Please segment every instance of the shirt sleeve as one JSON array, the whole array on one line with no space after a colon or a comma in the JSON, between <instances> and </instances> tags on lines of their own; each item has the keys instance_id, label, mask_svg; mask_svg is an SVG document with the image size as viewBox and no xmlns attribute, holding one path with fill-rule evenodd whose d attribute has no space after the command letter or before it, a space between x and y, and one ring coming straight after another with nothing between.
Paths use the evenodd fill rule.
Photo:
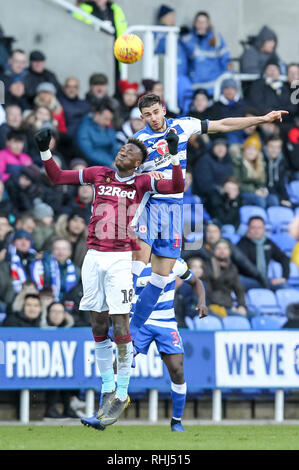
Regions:
<instances>
[{"instance_id":1,"label":"shirt sleeve","mask_svg":"<svg viewBox=\"0 0 299 470\"><path fill-rule=\"evenodd\" d=\"M191 135L196 134L204 134L208 132L208 127L209 121L207 120L201 120L191 117L185 117L187 118L182 118L182 126L185 133L188 137L188 139Z\"/></svg>"},{"instance_id":2,"label":"shirt sleeve","mask_svg":"<svg viewBox=\"0 0 299 470\"><path fill-rule=\"evenodd\" d=\"M154 178L147 174L143 174L141 175L136 177L136 182L138 187L141 191L143 193L149 192L157 194L158 192L156 189L155 185L155 181Z\"/></svg>"},{"instance_id":3,"label":"shirt sleeve","mask_svg":"<svg viewBox=\"0 0 299 470\"><path fill-rule=\"evenodd\" d=\"M79 172L79 180L81 185L84 185L93 184L97 175L104 175L106 168L107 167L97 166L93 166L95 167L91 167L83 169L78 170Z\"/></svg>"}]
</instances>

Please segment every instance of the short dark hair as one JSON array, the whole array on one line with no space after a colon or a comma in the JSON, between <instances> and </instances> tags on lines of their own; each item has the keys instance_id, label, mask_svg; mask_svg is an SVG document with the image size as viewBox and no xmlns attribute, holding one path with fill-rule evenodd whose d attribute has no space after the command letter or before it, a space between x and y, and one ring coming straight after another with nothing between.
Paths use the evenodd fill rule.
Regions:
<instances>
[{"instance_id":1,"label":"short dark hair","mask_svg":"<svg viewBox=\"0 0 299 470\"><path fill-rule=\"evenodd\" d=\"M138 103L139 110L142 112L142 108L150 107L151 106L157 103L161 105L161 100L159 96L153 93L148 93L139 98Z\"/></svg>"},{"instance_id":2,"label":"short dark hair","mask_svg":"<svg viewBox=\"0 0 299 470\"><path fill-rule=\"evenodd\" d=\"M59 305L63 305L62 306L65 312L65 305L62 303L64 302L54 301L52 302L48 305L48 306L46 310L47 310L47 316L48 316L52 307L57 304Z\"/></svg>"},{"instance_id":3,"label":"short dark hair","mask_svg":"<svg viewBox=\"0 0 299 470\"><path fill-rule=\"evenodd\" d=\"M110 111L113 115L114 113L114 111L111 106L107 103L101 103L103 104L98 104L94 106L93 105L92 112L95 113L99 113L101 114L106 110Z\"/></svg>"},{"instance_id":4,"label":"short dark hair","mask_svg":"<svg viewBox=\"0 0 299 470\"><path fill-rule=\"evenodd\" d=\"M250 225L250 223L254 220L261 220L265 225L265 219L264 221L263 217L256 215L255 216L251 216L248 221L248 225Z\"/></svg>"},{"instance_id":5,"label":"short dark hair","mask_svg":"<svg viewBox=\"0 0 299 470\"><path fill-rule=\"evenodd\" d=\"M127 143L129 144L133 144L137 146L140 150L142 154L142 162L140 163L144 163L147 160L148 156L148 152L146 147L144 143L141 141L135 138L129 138Z\"/></svg>"},{"instance_id":6,"label":"short dark hair","mask_svg":"<svg viewBox=\"0 0 299 470\"><path fill-rule=\"evenodd\" d=\"M26 295L24 299L24 304L28 298L30 298L37 299L41 305L41 302L40 298L38 294L30 293L26 294Z\"/></svg>"},{"instance_id":7,"label":"short dark hair","mask_svg":"<svg viewBox=\"0 0 299 470\"><path fill-rule=\"evenodd\" d=\"M15 49L13 50L12 51L10 57L12 56L16 53L20 53L25 55L27 53L22 49Z\"/></svg>"},{"instance_id":8,"label":"short dark hair","mask_svg":"<svg viewBox=\"0 0 299 470\"><path fill-rule=\"evenodd\" d=\"M23 132L19 130L18 130L13 129L8 132L6 140L13 140L20 141L24 142L25 141L25 137Z\"/></svg>"},{"instance_id":9,"label":"short dark hair","mask_svg":"<svg viewBox=\"0 0 299 470\"><path fill-rule=\"evenodd\" d=\"M280 141L282 144L283 142L282 138L278 135L274 135L272 136L271 136L267 139L266 144L266 146L269 142L274 141Z\"/></svg>"},{"instance_id":10,"label":"short dark hair","mask_svg":"<svg viewBox=\"0 0 299 470\"><path fill-rule=\"evenodd\" d=\"M237 185L240 186L240 184L237 178L233 176L230 176L226 178L223 184L224 186L227 183L232 183Z\"/></svg>"}]
</instances>

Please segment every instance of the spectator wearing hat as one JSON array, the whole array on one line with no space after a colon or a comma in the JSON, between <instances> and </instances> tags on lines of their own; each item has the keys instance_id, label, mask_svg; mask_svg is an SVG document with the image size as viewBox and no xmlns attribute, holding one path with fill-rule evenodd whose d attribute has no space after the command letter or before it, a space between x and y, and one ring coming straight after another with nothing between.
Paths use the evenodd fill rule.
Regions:
<instances>
[{"instance_id":1,"label":"spectator wearing hat","mask_svg":"<svg viewBox=\"0 0 299 470\"><path fill-rule=\"evenodd\" d=\"M12 242L9 246L7 255L10 271L10 275L15 293L19 293L22 289L22 286L25 281L33 281L39 291L43 286L44 280L43 278L44 274L43 265L40 259L38 259L36 250L32 248L33 239L29 233L22 229L18 229L13 236Z\"/></svg>"},{"instance_id":2,"label":"spectator wearing hat","mask_svg":"<svg viewBox=\"0 0 299 470\"><path fill-rule=\"evenodd\" d=\"M45 106L51 111L52 117L57 123L57 130L64 133L67 131L66 128L64 112L63 108L59 102L56 97L56 92L57 92L56 88L53 83L47 82L42 82L37 86L36 91L36 96L34 100L35 106Z\"/></svg>"},{"instance_id":3,"label":"spectator wearing hat","mask_svg":"<svg viewBox=\"0 0 299 470\"><path fill-rule=\"evenodd\" d=\"M65 82L62 90L58 97L60 103L64 109L66 129L69 136L74 137L80 123L82 119L89 111L90 107L86 100L80 99L79 94L79 80L74 77L68 77Z\"/></svg>"},{"instance_id":4,"label":"spectator wearing hat","mask_svg":"<svg viewBox=\"0 0 299 470\"><path fill-rule=\"evenodd\" d=\"M231 250L229 241L222 238L217 241L214 247L211 259L207 260L204 265L204 269L203 280L206 284L206 288L209 310L220 316L225 316L233 314L238 314L246 316L247 312L245 300L245 292L240 280L239 274L237 268L231 261ZM235 307L232 293L235 295L237 305Z\"/></svg>"},{"instance_id":5,"label":"spectator wearing hat","mask_svg":"<svg viewBox=\"0 0 299 470\"><path fill-rule=\"evenodd\" d=\"M175 10L171 7L166 5L161 5L158 11L157 16L157 24L163 26L175 26L176 24ZM155 49L154 50L155 54L165 54L166 46L166 38L167 34L162 32L158 32L154 34L154 45Z\"/></svg>"},{"instance_id":6,"label":"spectator wearing hat","mask_svg":"<svg viewBox=\"0 0 299 470\"><path fill-rule=\"evenodd\" d=\"M266 63L273 60L279 64L281 74L285 74L285 66L279 58L276 51L277 43L277 36L275 32L267 26L263 26L256 37L253 42L250 46L246 48L240 59L240 65L242 73L256 74L262 74Z\"/></svg>"},{"instance_id":7,"label":"spectator wearing hat","mask_svg":"<svg viewBox=\"0 0 299 470\"><path fill-rule=\"evenodd\" d=\"M238 85L235 79L232 77L223 80L221 84L221 93L218 102L214 103L209 112L209 119L213 120L216 119L222 119L230 117L237 117L245 115L245 102L240 96ZM229 148L232 144L238 144L243 143L243 131L241 130L224 134L227 139L228 144Z\"/></svg>"},{"instance_id":8,"label":"spectator wearing hat","mask_svg":"<svg viewBox=\"0 0 299 470\"><path fill-rule=\"evenodd\" d=\"M119 80L118 85L120 96L120 103L119 112L120 118L123 123L129 119L130 113L133 108L137 106L137 100L138 96L137 94L139 86L137 82L132 82L132 83L127 80Z\"/></svg>"},{"instance_id":9,"label":"spectator wearing hat","mask_svg":"<svg viewBox=\"0 0 299 470\"><path fill-rule=\"evenodd\" d=\"M113 114L113 118L112 123L115 129L119 129L121 126L119 115L119 102L108 94L108 78L105 74L101 73L94 73L89 80L89 84L90 88L86 95L86 100L88 103L92 112L96 109L107 106L111 110Z\"/></svg>"},{"instance_id":10,"label":"spectator wearing hat","mask_svg":"<svg viewBox=\"0 0 299 470\"><path fill-rule=\"evenodd\" d=\"M39 180L40 176L40 172L39 168L35 165L29 165L31 166L21 168L19 173L12 176L5 184L8 196L16 209L19 213L32 210L34 206L35 200L42 196L42 192L41 185Z\"/></svg>"},{"instance_id":11,"label":"spectator wearing hat","mask_svg":"<svg viewBox=\"0 0 299 470\"><path fill-rule=\"evenodd\" d=\"M30 103L33 103L34 98L36 95L36 91L39 84L45 82L49 82L54 85L56 90L60 90L60 85L54 73L46 69L46 57L41 51L35 50L30 53L29 60L29 66L28 71L24 79L25 93Z\"/></svg>"},{"instance_id":12,"label":"spectator wearing hat","mask_svg":"<svg viewBox=\"0 0 299 470\"><path fill-rule=\"evenodd\" d=\"M131 110L129 118L123 125L121 130L117 132L116 136L118 141L120 145L123 145L127 143L127 140L144 127L144 123L141 117L140 111L138 107L135 107Z\"/></svg>"},{"instance_id":13,"label":"spectator wearing hat","mask_svg":"<svg viewBox=\"0 0 299 470\"><path fill-rule=\"evenodd\" d=\"M107 166L111 168L115 157L119 148L116 138L116 131L111 127L113 116L113 111L108 106L104 106L95 109L94 111L83 118L77 132L76 139L77 144L84 154L88 163L93 164Z\"/></svg>"},{"instance_id":14,"label":"spectator wearing hat","mask_svg":"<svg viewBox=\"0 0 299 470\"><path fill-rule=\"evenodd\" d=\"M46 248L47 241L51 240L54 236L55 232L54 221L54 212L51 206L47 204L40 199L37 199L35 202L34 207L32 212L36 225L32 234L34 242L34 246L37 251L43 251L48 248Z\"/></svg>"},{"instance_id":15,"label":"spectator wearing hat","mask_svg":"<svg viewBox=\"0 0 299 470\"><path fill-rule=\"evenodd\" d=\"M264 69L262 78L259 79L253 82L250 88L249 93L248 100L251 106L261 113L266 113L272 110L287 110L293 115L296 110L296 105L293 105L291 101L291 93L288 84L280 79L280 68L278 63L272 60L266 63Z\"/></svg>"},{"instance_id":16,"label":"spectator wearing hat","mask_svg":"<svg viewBox=\"0 0 299 470\"><path fill-rule=\"evenodd\" d=\"M44 252L43 260L42 260L44 268L44 286L52 288L55 301L60 301L66 293L74 287L79 281L79 269L71 260L72 248L70 240L60 238L53 241L51 251Z\"/></svg>"},{"instance_id":17,"label":"spectator wearing hat","mask_svg":"<svg viewBox=\"0 0 299 470\"><path fill-rule=\"evenodd\" d=\"M242 204L255 205L265 208L273 202L266 187L266 182L265 165L261 145L259 138L253 135L246 139L241 157L237 156L233 156L233 161L234 175L239 182L242 199Z\"/></svg>"},{"instance_id":18,"label":"spectator wearing hat","mask_svg":"<svg viewBox=\"0 0 299 470\"><path fill-rule=\"evenodd\" d=\"M215 82L219 76L231 68L231 57L225 42L220 34L215 32L209 16L207 12L201 11L194 16L193 27L188 34L181 35L178 50L178 97L179 105L183 113L188 110L193 96L194 89L199 88L205 88L208 92L209 96L213 96Z\"/></svg>"},{"instance_id":19,"label":"spectator wearing hat","mask_svg":"<svg viewBox=\"0 0 299 470\"><path fill-rule=\"evenodd\" d=\"M83 261L87 250L86 245L87 236L88 234L86 218L86 213L84 209L80 208L77 208L72 210L71 214L62 214L57 220L55 224L55 236L61 238L67 239L71 244L72 250L70 258L73 263L80 268L82 267Z\"/></svg>"},{"instance_id":20,"label":"spectator wearing hat","mask_svg":"<svg viewBox=\"0 0 299 470\"><path fill-rule=\"evenodd\" d=\"M6 145L5 149L0 151L0 177L1 181L5 182L10 178L11 174L19 173L21 167L31 165L33 162L30 156L24 153L23 154L24 144L25 139L22 132L18 130L10 130L7 136Z\"/></svg>"},{"instance_id":21,"label":"spectator wearing hat","mask_svg":"<svg viewBox=\"0 0 299 470\"><path fill-rule=\"evenodd\" d=\"M215 139L212 143L211 150L201 157L193 167L193 193L194 193L205 199L210 191L221 188L227 178L233 175L233 170L231 158L228 152L227 141L223 139Z\"/></svg>"}]
</instances>

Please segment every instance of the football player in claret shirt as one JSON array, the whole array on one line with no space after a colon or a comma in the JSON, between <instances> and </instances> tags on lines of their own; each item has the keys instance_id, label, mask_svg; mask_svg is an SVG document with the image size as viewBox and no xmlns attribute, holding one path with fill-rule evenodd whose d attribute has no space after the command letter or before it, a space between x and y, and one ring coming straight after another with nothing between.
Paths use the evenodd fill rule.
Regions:
<instances>
[{"instance_id":1,"label":"football player in claret shirt","mask_svg":"<svg viewBox=\"0 0 299 470\"><path fill-rule=\"evenodd\" d=\"M150 174L136 175L135 170L147 159L147 150L143 143L136 139L129 139L127 144L120 149L115 160L116 171L102 166L91 167L80 170L61 170L56 164L49 149L51 134L50 129L43 129L34 136L45 168L50 180L55 184L92 184L94 191L93 210L88 227L87 251L82 268L83 297L79 305L80 310L91 311L92 330L95 342L96 361L102 377L102 384L100 410L94 419L93 427L103 430L106 426L114 423L129 403L128 390L133 353L133 347L129 329L129 315L133 293L132 266L132 251L137 249L136 241L129 227L140 203L149 194L182 193L184 186L183 176L177 152L178 136L170 130L166 138L172 157L172 179L155 180ZM109 315L111 315L114 332L114 340L117 346L117 388L114 379L112 344L107 335L109 327ZM85 420L83 424L91 425Z\"/></svg>"}]
</instances>

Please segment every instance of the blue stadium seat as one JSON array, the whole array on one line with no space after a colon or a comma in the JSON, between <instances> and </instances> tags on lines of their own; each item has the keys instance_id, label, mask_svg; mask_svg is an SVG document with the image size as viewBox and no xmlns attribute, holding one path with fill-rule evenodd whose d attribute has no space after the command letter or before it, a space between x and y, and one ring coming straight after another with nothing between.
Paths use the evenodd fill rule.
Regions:
<instances>
[{"instance_id":1,"label":"blue stadium seat","mask_svg":"<svg viewBox=\"0 0 299 470\"><path fill-rule=\"evenodd\" d=\"M299 268L295 263L291 262L290 263L290 273L289 278L287 284L293 287L299 287Z\"/></svg>"},{"instance_id":2,"label":"blue stadium seat","mask_svg":"<svg viewBox=\"0 0 299 470\"><path fill-rule=\"evenodd\" d=\"M267 274L269 279L277 278L281 278L282 276L282 268L281 264L273 260L270 260L270 262L268 266L268 272Z\"/></svg>"},{"instance_id":3,"label":"blue stadium seat","mask_svg":"<svg viewBox=\"0 0 299 470\"><path fill-rule=\"evenodd\" d=\"M187 316L186 315L184 319L186 324L186 325L188 329L193 330L195 329L194 325L194 321L191 317Z\"/></svg>"},{"instance_id":4,"label":"blue stadium seat","mask_svg":"<svg viewBox=\"0 0 299 470\"><path fill-rule=\"evenodd\" d=\"M209 314L208 316L200 319L198 317L194 319L194 321L197 330L222 330L223 328L221 319L216 316L212 315Z\"/></svg>"},{"instance_id":5,"label":"blue stadium seat","mask_svg":"<svg viewBox=\"0 0 299 470\"><path fill-rule=\"evenodd\" d=\"M246 303L249 308L261 314L276 314L280 315L282 312L281 308L277 301L275 294L269 289L249 289L246 294Z\"/></svg>"},{"instance_id":6,"label":"blue stadium seat","mask_svg":"<svg viewBox=\"0 0 299 470\"><path fill-rule=\"evenodd\" d=\"M299 205L299 182L298 180L290 182L287 186L287 189L290 199L291 202L296 205Z\"/></svg>"},{"instance_id":7,"label":"blue stadium seat","mask_svg":"<svg viewBox=\"0 0 299 470\"><path fill-rule=\"evenodd\" d=\"M235 233L232 234L228 233L223 233L222 236L224 238L230 240L232 244L237 244L239 241L241 237L241 236Z\"/></svg>"},{"instance_id":8,"label":"blue stadium seat","mask_svg":"<svg viewBox=\"0 0 299 470\"><path fill-rule=\"evenodd\" d=\"M251 328L249 320L247 318L240 315L229 315L231 316L224 317L222 320L223 324L223 328L226 330L250 330Z\"/></svg>"},{"instance_id":9,"label":"blue stadium seat","mask_svg":"<svg viewBox=\"0 0 299 470\"><path fill-rule=\"evenodd\" d=\"M290 208L282 206L272 206L267 209L268 220L269 222L272 226L272 231L275 232L287 231L288 226L291 220L293 219L294 215L293 210Z\"/></svg>"},{"instance_id":10,"label":"blue stadium seat","mask_svg":"<svg viewBox=\"0 0 299 470\"><path fill-rule=\"evenodd\" d=\"M250 218L254 216L258 216L262 217L266 224L267 220L267 216L266 211L262 208L258 206L250 205L245 205L240 208L240 212L241 224L249 225L248 224L248 222Z\"/></svg>"},{"instance_id":11,"label":"blue stadium seat","mask_svg":"<svg viewBox=\"0 0 299 470\"><path fill-rule=\"evenodd\" d=\"M258 315L260 316L253 317L251 320L251 325L252 329L259 330L276 330L281 328L283 324L287 321L287 317L286 316L264 315Z\"/></svg>"},{"instance_id":12,"label":"blue stadium seat","mask_svg":"<svg viewBox=\"0 0 299 470\"><path fill-rule=\"evenodd\" d=\"M285 313L288 305L294 303L298 303L299 301L299 291L295 289L291 288L287 288L285 289L278 289L276 292L277 301L284 313Z\"/></svg>"},{"instance_id":13,"label":"blue stadium seat","mask_svg":"<svg viewBox=\"0 0 299 470\"><path fill-rule=\"evenodd\" d=\"M287 254L291 253L297 241L286 232L282 232L280 233L273 233L270 237L273 242L284 252Z\"/></svg>"}]
</instances>

